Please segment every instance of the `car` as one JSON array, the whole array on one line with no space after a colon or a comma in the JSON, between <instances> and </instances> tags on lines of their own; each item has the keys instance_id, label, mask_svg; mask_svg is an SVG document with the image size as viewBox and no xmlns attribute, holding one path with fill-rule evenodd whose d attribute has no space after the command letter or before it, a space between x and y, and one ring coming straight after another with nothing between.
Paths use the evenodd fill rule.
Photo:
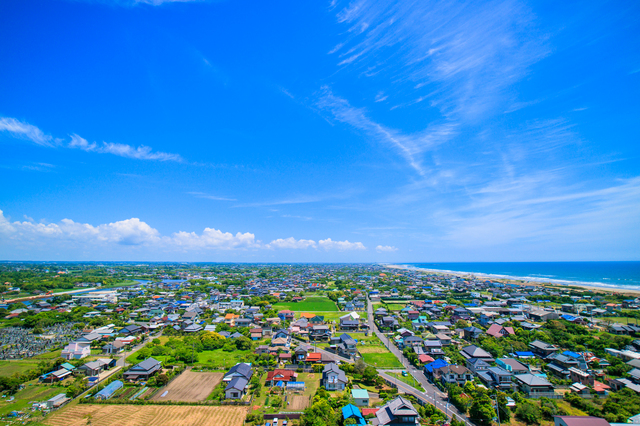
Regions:
<instances>
[{"instance_id":1,"label":"car","mask_svg":"<svg viewBox=\"0 0 640 426\"><path fill-rule=\"evenodd\" d=\"M272 426L270 422L267 422L265 426Z\"/></svg>"},{"instance_id":2,"label":"car","mask_svg":"<svg viewBox=\"0 0 640 426\"><path fill-rule=\"evenodd\" d=\"M407 376L408 374L406 370L403 370L402 372L402 376Z\"/></svg>"},{"instance_id":3,"label":"car","mask_svg":"<svg viewBox=\"0 0 640 426\"><path fill-rule=\"evenodd\" d=\"M273 421L273 426L278 426L278 418L274 418Z\"/></svg>"}]
</instances>

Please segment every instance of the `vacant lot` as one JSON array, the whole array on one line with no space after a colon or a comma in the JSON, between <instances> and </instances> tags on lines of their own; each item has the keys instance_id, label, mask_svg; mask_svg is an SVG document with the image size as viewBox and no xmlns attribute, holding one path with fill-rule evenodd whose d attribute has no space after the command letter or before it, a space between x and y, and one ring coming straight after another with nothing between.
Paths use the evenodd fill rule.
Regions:
<instances>
[{"instance_id":1,"label":"vacant lot","mask_svg":"<svg viewBox=\"0 0 640 426\"><path fill-rule=\"evenodd\" d=\"M286 309L298 312L308 312L325 311L332 312L339 311L335 303L326 297L309 297L300 302L281 302L274 304L274 308L276 311Z\"/></svg>"},{"instance_id":2,"label":"vacant lot","mask_svg":"<svg viewBox=\"0 0 640 426\"><path fill-rule=\"evenodd\" d=\"M384 346L371 345L369 346L358 346L358 351L363 355L364 362L377 368L402 368L403 366L394 354L393 354Z\"/></svg>"},{"instance_id":3,"label":"vacant lot","mask_svg":"<svg viewBox=\"0 0 640 426\"><path fill-rule=\"evenodd\" d=\"M198 373L187 370L174 380L165 388L156 394L152 400L157 401L184 401L189 402L204 401L211 394L213 390L221 381L223 377L223 373ZM160 396L166 391L169 391L164 397Z\"/></svg>"},{"instance_id":4,"label":"vacant lot","mask_svg":"<svg viewBox=\"0 0 640 426\"><path fill-rule=\"evenodd\" d=\"M287 411L304 411L309 404L309 397L302 395L289 395L288 398L288 405L284 409Z\"/></svg>"},{"instance_id":5,"label":"vacant lot","mask_svg":"<svg viewBox=\"0 0 640 426\"><path fill-rule=\"evenodd\" d=\"M0 376L10 376L16 373L25 373L30 370L38 368L38 361L20 360L14 360L6 361L0 361Z\"/></svg>"},{"instance_id":6,"label":"vacant lot","mask_svg":"<svg viewBox=\"0 0 640 426\"><path fill-rule=\"evenodd\" d=\"M139 406L131 405L101 405L79 404L67 408L55 413L43 421L43 424L54 426L87 426L89 415L91 426L141 426L145 425L154 426L212 425L242 426L247 413L247 408L234 406L171 406L143 405Z\"/></svg>"}]
</instances>

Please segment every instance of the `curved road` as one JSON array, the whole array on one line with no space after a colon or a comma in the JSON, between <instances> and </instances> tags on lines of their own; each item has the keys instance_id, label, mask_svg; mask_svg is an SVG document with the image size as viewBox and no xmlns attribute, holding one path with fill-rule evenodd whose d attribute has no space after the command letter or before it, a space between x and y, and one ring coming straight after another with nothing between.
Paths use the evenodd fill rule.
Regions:
<instances>
[{"instance_id":1,"label":"curved road","mask_svg":"<svg viewBox=\"0 0 640 426\"><path fill-rule=\"evenodd\" d=\"M371 301L367 295L368 303L367 309L369 330L373 331L383 343L399 360L403 365L408 373L412 375L414 379L422 385L426 392L422 392L395 378L385 373L385 369L378 369L378 373L384 378L398 385L398 388L402 390L406 393L410 393L423 400L431 403L438 409L450 417L455 414L459 420L463 420L466 425L472 426L474 425L465 414L461 413L452 405L448 403L448 396L428 381L422 371L413 366L397 347L388 339L388 337L379 331L373 319L373 307Z\"/></svg>"}]
</instances>

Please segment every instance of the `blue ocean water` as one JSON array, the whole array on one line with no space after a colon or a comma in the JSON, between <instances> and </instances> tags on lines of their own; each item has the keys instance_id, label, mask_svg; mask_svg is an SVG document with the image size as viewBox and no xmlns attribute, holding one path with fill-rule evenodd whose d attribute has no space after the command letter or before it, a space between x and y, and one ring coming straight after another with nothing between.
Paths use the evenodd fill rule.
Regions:
<instances>
[{"instance_id":1,"label":"blue ocean water","mask_svg":"<svg viewBox=\"0 0 640 426\"><path fill-rule=\"evenodd\" d=\"M626 262L480 262L458 263L417 263L403 264L408 267L415 268L420 268L445 272L457 272L478 274L501 278L509 278L532 281L561 283L569 285L573 284L590 285L625 289L635 289L640 290L640 262L636 261Z\"/></svg>"}]
</instances>

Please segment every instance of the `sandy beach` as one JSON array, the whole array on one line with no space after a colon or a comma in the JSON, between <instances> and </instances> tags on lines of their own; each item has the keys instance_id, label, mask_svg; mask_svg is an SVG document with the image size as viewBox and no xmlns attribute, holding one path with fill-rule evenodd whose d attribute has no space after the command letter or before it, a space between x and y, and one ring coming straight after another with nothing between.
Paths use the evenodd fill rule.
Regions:
<instances>
[{"instance_id":1,"label":"sandy beach","mask_svg":"<svg viewBox=\"0 0 640 426\"><path fill-rule=\"evenodd\" d=\"M493 276L489 274L471 273L449 271L435 270L425 268L411 267L403 265L389 264L385 264L384 266L391 269L395 269L419 271L427 272L439 275L448 276L453 276L461 278L473 278L484 279L509 284L532 286L550 289L565 290L570 288L575 290L582 289L595 292L618 294L628 294L636 297L640 297L640 290L608 287L602 286L595 284L591 285L580 283L574 283L566 284L549 281L549 282L526 280Z\"/></svg>"}]
</instances>

